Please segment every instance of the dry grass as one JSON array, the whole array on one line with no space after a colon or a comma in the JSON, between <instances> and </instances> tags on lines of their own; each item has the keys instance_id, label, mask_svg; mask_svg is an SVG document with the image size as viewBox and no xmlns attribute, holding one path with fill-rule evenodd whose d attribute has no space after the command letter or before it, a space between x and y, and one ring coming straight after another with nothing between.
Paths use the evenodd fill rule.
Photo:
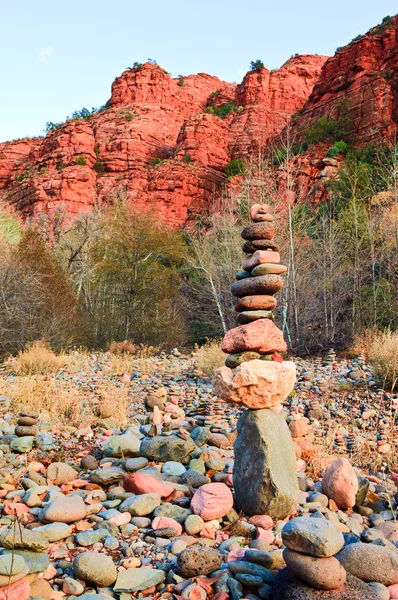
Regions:
<instances>
[{"instance_id":1,"label":"dry grass","mask_svg":"<svg viewBox=\"0 0 398 600\"><path fill-rule=\"evenodd\" d=\"M40 421L55 423L60 422L78 428L96 424L99 414L99 407L103 405L112 407L112 420L115 420L118 426L126 425L128 421L129 390L127 386L119 387L111 382L105 384L94 393L82 393L81 389L73 387L69 382L60 381L55 378L38 379L31 377L21 377L10 386L8 382L0 380L0 395L4 393L12 396L13 400L11 410L16 414L24 409L35 410L40 413Z\"/></svg>"},{"instance_id":2,"label":"dry grass","mask_svg":"<svg viewBox=\"0 0 398 600\"><path fill-rule=\"evenodd\" d=\"M369 343L368 354L368 359L372 366L375 375L382 383L384 387L393 390L398 387L398 332L387 331L374 333Z\"/></svg>"},{"instance_id":3,"label":"dry grass","mask_svg":"<svg viewBox=\"0 0 398 600\"><path fill-rule=\"evenodd\" d=\"M197 364L198 368L207 376L212 377L216 369L224 365L226 357L225 353L221 350L220 346L221 340L208 340L200 349Z\"/></svg>"},{"instance_id":4,"label":"dry grass","mask_svg":"<svg viewBox=\"0 0 398 600\"><path fill-rule=\"evenodd\" d=\"M57 372L65 363L65 359L61 356L56 356L49 347L47 343L40 340L26 346L24 350L19 353L14 364L13 369L18 375L43 375Z\"/></svg>"},{"instance_id":5,"label":"dry grass","mask_svg":"<svg viewBox=\"0 0 398 600\"><path fill-rule=\"evenodd\" d=\"M14 383L14 385L7 391L13 398L12 410L16 413L23 409L35 410L39 412L42 420L45 421L49 420L53 422L63 421L73 425L79 425L88 422L92 416L84 405L84 401L80 396L78 390L53 378L40 379L24 377Z\"/></svg>"},{"instance_id":6,"label":"dry grass","mask_svg":"<svg viewBox=\"0 0 398 600\"><path fill-rule=\"evenodd\" d=\"M109 353L115 356L127 356L125 355L135 356L139 358L149 358L156 355L161 351L159 347L142 344L137 345L129 340L126 340L122 342L111 342L107 349Z\"/></svg>"}]
</instances>

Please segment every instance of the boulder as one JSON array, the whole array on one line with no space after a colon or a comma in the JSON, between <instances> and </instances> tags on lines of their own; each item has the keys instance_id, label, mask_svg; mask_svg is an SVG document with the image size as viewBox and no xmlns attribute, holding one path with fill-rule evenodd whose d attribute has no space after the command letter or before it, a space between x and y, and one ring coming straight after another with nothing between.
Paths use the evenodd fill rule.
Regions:
<instances>
[{"instance_id":1,"label":"boulder","mask_svg":"<svg viewBox=\"0 0 398 600\"><path fill-rule=\"evenodd\" d=\"M334 500L339 508L343 510L354 507L356 500L356 496L358 489L358 480L354 470L348 459L342 457L333 461L324 474L322 481L322 487L323 491L330 499Z\"/></svg>"},{"instance_id":2,"label":"boulder","mask_svg":"<svg viewBox=\"0 0 398 600\"><path fill-rule=\"evenodd\" d=\"M288 427L282 415L267 409L244 411L238 420L238 436L234 446L235 460L233 475L233 480L235 491L235 499L240 509L249 516L266 514L273 519L284 519L294 510L298 502L299 490L298 485L296 459Z\"/></svg>"},{"instance_id":3,"label":"boulder","mask_svg":"<svg viewBox=\"0 0 398 600\"><path fill-rule=\"evenodd\" d=\"M61 496L56 498L44 506L44 507L39 514L39 520L46 523L51 522L72 523L80 520L86 517L86 506L82 498L76 495L71 495L69 496Z\"/></svg>"},{"instance_id":4,"label":"boulder","mask_svg":"<svg viewBox=\"0 0 398 600\"><path fill-rule=\"evenodd\" d=\"M296 379L296 365L291 361L278 362L255 359L241 364L234 370L225 366L216 370L213 381L213 391L223 401L239 403L250 409L261 409L273 407L285 401L287 397L292 390Z\"/></svg>"},{"instance_id":5,"label":"boulder","mask_svg":"<svg viewBox=\"0 0 398 600\"><path fill-rule=\"evenodd\" d=\"M148 459L160 462L175 461L187 464L196 447L194 442L190 437L186 438L179 437L178 435L164 436L159 435L152 438L149 437L142 440L140 450L140 454Z\"/></svg>"},{"instance_id":6,"label":"boulder","mask_svg":"<svg viewBox=\"0 0 398 600\"><path fill-rule=\"evenodd\" d=\"M73 568L75 577L84 581L100 587L106 587L111 585L116 581L117 575L116 567L111 557L101 553L85 552L76 556L73 562Z\"/></svg>"},{"instance_id":7,"label":"boulder","mask_svg":"<svg viewBox=\"0 0 398 600\"><path fill-rule=\"evenodd\" d=\"M177 566L179 574L183 577L189 578L201 575L207 575L220 568L222 561L222 557L218 550L209 547L191 546L181 551L177 560Z\"/></svg>"},{"instance_id":8,"label":"boulder","mask_svg":"<svg viewBox=\"0 0 398 600\"><path fill-rule=\"evenodd\" d=\"M318 590L297 578L286 567L277 574L272 590L272 600L380 600L371 587L349 574L348 573L346 582L340 589L328 590Z\"/></svg>"},{"instance_id":9,"label":"boulder","mask_svg":"<svg viewBox=\"0 0 398 600\"><path fill-rule=\"evenodd\" d=\"M214 519L218 519L226 515L233 508L233 496L228 486L223 483L219 483L208 483L199 488L195 493L191 502L191 508L195 514L200 516L205 521L209 521Z\"/></svg>"},{"instance_id":10,"label":"boulder","mask_svg":"<svg viewBox=\"0 0 398 600\"><path fill-rule=\"evenodd\" d=\"M160 497L166 497L173 493L174 489L171 485L158 480L151 476L141 472L137 472L126 475L123 481L123 487L127 492L131 492L137 495L151 493L159 494Z\"/></svg>"},{"instance_id":11,"label":"boulder","mask_svg":"<svg viewBox=\"0 0 398 600\"><path fill-rule=\"evenodd\" d=\"M318 589L325 590L331 590L342 587L346 581L346 571L335 557L331 556L326 558L317 558L305 555L286 548L283 552L283 557L288 568L295 576L312 586Z\"/></svg>"},{"instance_id":12,"label":"boulder","mask_svg":"<svg viewBox=\"0 0 398 600\"><path fill-rule=\"evenodd\" d=\"M282 539L284 544L291 550L315 557L331 557L341 550L344 545L344 536L333 522L322 519L307 517L299 517L291 520L285 525L282 531Z\"/></svg>"},{"instance_id":13,"label":"boulder","mask_svg":"<svg viewBox=\"0 0 398 600\"><path fill-rule=\"evenodd\" d=\"M336 557L348 572L365 582L377 582L387 586L393 585L398 583L398 553L385 547L370 543L370 544L360 542L348 545L343 548Z\"/></svg>"},{"instance_id":14,"label":"boulder","mask_svg":"<svg viewBox=\"0 0 398 600\"><path fill-rule=\"evenodd\" d=\"M69 465L65 463L60 462L56 462L49 465L47 469L47 478L54 484L59 486L63 484L68 483L74 479L78 478L78 472Z\"/></svg>"}]
</instances>

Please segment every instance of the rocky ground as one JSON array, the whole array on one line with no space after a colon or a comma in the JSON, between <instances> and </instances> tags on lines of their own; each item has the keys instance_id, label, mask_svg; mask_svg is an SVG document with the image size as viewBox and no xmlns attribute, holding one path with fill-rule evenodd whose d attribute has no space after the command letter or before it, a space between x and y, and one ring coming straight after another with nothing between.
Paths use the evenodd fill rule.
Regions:
<instances>
[{"instance_id":1,"label":"rocky ground","mask_svg":"<svg viewBox=\"0 0 398 600\"><path fill-rule=\"evenodd\" d=\"M364 360L337 360L331 352L325 360L296 360L298 375L295 390L285 405L286 417L295 444L300 492L299 504L289 524L260 514L249 517L238 513L233 494L234 439L241 408L221 403L213 396L211 382L197 369L197 356L176 353L144 359L116 359L108 354L74 355L56 376L16 377L11 360L1 368L0 469L0 599L81 597L87 600L114 598L127 599L133 596L226 600L344 598L367 600L398 598L398 528L395 517L398 500L397 428L398 396L379 390Z\"/></svg>"}]
</instances>

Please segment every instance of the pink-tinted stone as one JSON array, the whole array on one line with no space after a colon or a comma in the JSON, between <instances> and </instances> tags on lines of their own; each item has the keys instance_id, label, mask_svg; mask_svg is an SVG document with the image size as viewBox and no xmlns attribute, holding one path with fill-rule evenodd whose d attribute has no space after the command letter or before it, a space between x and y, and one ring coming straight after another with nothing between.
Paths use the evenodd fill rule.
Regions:
<instances>
[{"instance_id":1,"label":"pink-tinted stone","mask_svg":"<svg viewBox=\"0 0 398 600\"><path fill-rule=\"evenodd\" d=\"M296 420L295 420L294 420L289 423L289 427L292 437L295 438L305 436L312 431L308 423L308 419L304 418Z\"/></svg>"},{"instance_id":2,"label":"pink-tinted stone","mask_svg":"<svg viewBox=\"0 0 398 600\"><path fill-rule=\"evenodd\" d=\"M239 548L229 552L226 558L226 562L229 563L231 562L243 560L246 550L245 548Z\"/></svg>"},{"instance_id":3,"label":"pink-tinted stone","mask_svg":"<svg viewBox=\"0 0 398 600\"><path fill-rule=\"evenodd\" d=\"M213 381L213 391L223 401L241 404L251 409L269 408L278 405L284 401L293 389L296 377L296 370L295 365L291 360L278 363L271 361L254 360L243 363L236 368L222 367L216 370Z\"/></svg>"},{"instance_id":4,"label":"pink-tinted stone","mask_svg":"<svg viewBox=\"0 0 398 600\"><path fill-rule=\"evenodd\" d=\"M283 332L269 319L259 319L248 324L239 326L228 331L225 336L221 345L221 349L226 353L232 354L247 351L256 351L262 354L269 354L275 352L283 352L287 350L287 346L283 338Z\"/></svg>"},{"instance_id":5,"label":"pink-tinted stone","mask_svg":"<svg viewBox=\"0 0 398 600\"><path fill-rule=\"evenodd\" d=\"M398 598L398 584L395 584L390 586L389 585L388 589L390 593L390 599L393 600L397 600Z\"/></svg>"},{"instance_id":6,"label":"pink-tinted stone","mask_svg":"<svg viewBox=\"0 0 398 600\"><path fill-rule=\"evenodd\" d=\"M0 587L0 600L27 600L30 594L30 586L27 580L24 578L14 583L6 586Z\"/></svg>"},{"instance_id":7,"label":"pink-tinted stone","mask_svg":"<svg viewBox=\"0 0 398 600\"><path fill-rule=\"evenodd\" d=\"M232 494L228 486L223 483L216 482L214 483L205 484L196 491L191 502L191 508L195 514L199 515L206 521L223 517L233 508L233 499Z\"/></svg>"},{"instance_id":8,"label":"pink-tinted stone","mask_svg":"<svg viewBox=\"0 0 398 600\"><path fill-rule=\"evenodd\" d=\"M253 515L249 520L249 522L257 527L260 527L265 530L269 530L273 528L274 524L272 519L270 516L266 515Z\"/></svg>"},{"instance_id":9,"label":"pink-tinted stone","mask_svg":"<svg viewBox=\"0 0 398 600\"><path fill-rule=\"evenodd\" d=\"M214 528L209 526L205 526L199 533L200 537L207 539L215 539L216 535L215 529Z\"/></svg>"},{"instance_id":10,"label":"pink-tinted stone","mask_svg":"<svg viewBox=\"0 0 398 600\"><path fill-rule=\"evenodd\" d=\"M163 497L169 496L174 490L172 486L143 473L135 472L126 476L123 481L123 486L126 491L136 494L156 493Z\"/></svg>"},{"instance_id":11,"label":"pink-tinted stone","mask_svg":"<svg viewBox=\"0 0 398 600\"><path fill-rule=\"evenodd\" d=\"M335 502L340 509L345 509L352 508L355 504L356 494L358 490L358 480L354 470L348 459L343 457L333 461L326 471L322 480L322 488L324 493Z\"/></svg>"},{"instance_id":12,"label":"pink-tinted stone","mask_svg":"<svg viewBox=\"0 0 398 600\"><path fill-rule=\"evenodd\" d=\"M153 415L152 420L153 424L158 425L160 425L162 422L162 417L158 406L155 405L153 408Z\"/></svg>"},{"instance_id":13,"label":"pink-tinted stone","mask_svg":"<svg viewBox=\"0 0 398 600\"><path fill-rule=\"evenodd\" d=\"M261 264L269 263L274 264L280 264L280 255L278 252L270 250L258 250L251 255L246 258L243 262L243 269L247 271L251 271L255 267Z\"/></svg>"},{"instance_id":14,"label":"pink-tinted stone","mask_svg":"<svg viewBox=\"0 0 398 600\"><path fill-rule=\"evenodd\" d=\"M10 502L4 505L3 513L7 515L15 515L20 516L25 513L29 512L30 508L24 504L15 502Z\"/></svg>"},{"instance_id":15,"label":"pink-tinted stone","mask_svg":"<svg viewBox=\"0 0 398 600\"><path fill-rule=\"evenodd\" d=\"M305 472L306 468L306 464L304 460L303 459L299 459L296 461L297 465L297 471L300 472Z\"/></svg>"},{"instance_id":16,"label":"pink-tinted stone","mask_svg":"<svg viewBox=\"0 0 398 600\"><path fill-rule=\"evenodd\" d=\"M151 525L154 530L166 528L176 529L176 535L178 536L182 534L182 526L175 520L171 518L165 517L157 517L152 520Z\"/></svg>"},{"instance_id":17,"label":"pink-tinted stone","mask_svg":"<svg viewBox=\"0 0 398 600\"><path fill-rule=\"evenodd\" d=\"M129 523L131 519L131 514L127 512L123 513L121 513L110 518L109 522L116 526L119 526L124 525Z\"/></svg>"},{"instance_id":18,"label":"pink-tinted stone","mask_svg":"<svg viewBox=\"0 0 398 600\"><path fill-rule=\"evenodd\" d=\"M264 541L269 544L273 543L275 539L274 533L271 531L263 529L260 526L257 530L257 539L260 539Z\"/></svg>"},{"instance_id":19,"label":"pink-tinted stone","mask_svg":"<svg viewBox=\"0 0 398 600\"><path fill-rule=\"evenodd\" d=\"M256 203L251 206L250 211L250 217L253 221L259 212L266 214L270 212L270 208L269 204L262 204Z\"/></svg>"}]
</instances>

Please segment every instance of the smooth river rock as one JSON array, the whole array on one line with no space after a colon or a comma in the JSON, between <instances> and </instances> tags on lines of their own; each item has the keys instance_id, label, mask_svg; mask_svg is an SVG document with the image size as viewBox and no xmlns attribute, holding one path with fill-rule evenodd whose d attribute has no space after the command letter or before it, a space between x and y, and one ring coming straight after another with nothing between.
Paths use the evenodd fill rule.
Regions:
<instances>
[{"instance_id":1,"label":"smooth river rock","mask_svg":"<svg viewBox=\"0 0 398 600\"><path fill-rule=\"evenodd\" d=\"M265 514L274 519L283 519L291 513L297 505L299 492L296 461L290 434L288 427L283 417L268 409L244 411L238 420L238 436L234 446L235 460L233 479L235 491L235 499L238 506L248 516Z\"/></svg>"}]
</instances>

